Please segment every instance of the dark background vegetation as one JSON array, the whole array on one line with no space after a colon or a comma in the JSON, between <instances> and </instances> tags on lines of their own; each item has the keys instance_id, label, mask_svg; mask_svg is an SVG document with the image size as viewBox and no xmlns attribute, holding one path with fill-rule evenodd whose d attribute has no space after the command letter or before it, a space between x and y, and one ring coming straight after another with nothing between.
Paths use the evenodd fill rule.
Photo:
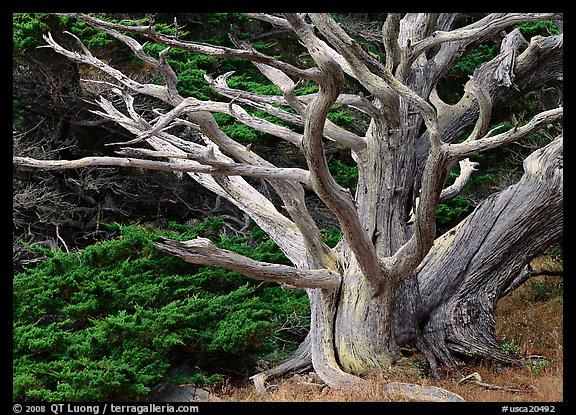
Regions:
<instances>
[{"instance_id":1,"label":"dark background vegetation","mask_svg":"<svg viewBox=\"0 0 576 415\"><path fill-rule=\"evenodd\" d=\"M264 261L283 262L287 260L267 236L232 205L214 196L191 180L176 174L112 168L85 169L56 172L13 170L13 350L14 400L66 401L144 400L158 382L214 384L227 377L250 376L258 365L274 364L289 354L306 335L309 307L303 292L283 290L276 284L258 282L225 270L190 265L155 251L153 241L160 237L188 239L199 235L210 238L218 245ZM137 79L153 82L156 77L124 47L106 35L70 18L40 13L14 13L13 22L13 155L55 159L72 159L92 155L113 155L115 147L108 144L132 139L124 130L93 115L99 86L80 79L106 80L103 75L44 48L41 35L50 31L60 44L72 46L74 41L64 30L77 34L94 54ZM186 39L229 45L228 33L250 41L257 49L303 67L310 64L305 52L289 33L236 13L122 14L106 14L106 19L119 20L153 18L156 29L174 33L173 20L178 19L178 34ZM525 156L551 138L541 133L507 147L473 157L480 167L461 195L437 207L438 232L444 232L465 217L483 197L518 180ZM249 63L235 59L219 59L171 49L167 58L179 76L179 92L184 96L220 100L202 77L234 71L230 86L264 94L279 93ZM226 133L279 166L304 166L304 159L287 145L221 114L215 116ZM439 87L439 95L449 102L456 102L472 70L499 52L496 40L476 47L451 71ZM373 39L386 14L337 14L337 18L375 57L384 55ZM353 190L358 176L349 152L331 144L326 148L331 172L339 183ZM494 126L513 117L520 122L542 104L546 96L531 94L493 115ZM311 194L307 201L329 244L335 244L341 235L332 214ZM361 133L368 121L346 108L334 106L330 120ZM521 26L526 37L555 30L550 21ZM141 99L138 110L149 113L157 103ZM277 200L264 181L254 180L255 186ZM314 92L315 85L302 84L297 93ZM145 49L152 54L162 49L148 42ZM350 83L348 92L363 92ZM193 139L191 132L183 129L180 133ZM173 372L184 364L188 371ZM464 15L460 24L468 23Z\"/></svg>"}]
</instances>

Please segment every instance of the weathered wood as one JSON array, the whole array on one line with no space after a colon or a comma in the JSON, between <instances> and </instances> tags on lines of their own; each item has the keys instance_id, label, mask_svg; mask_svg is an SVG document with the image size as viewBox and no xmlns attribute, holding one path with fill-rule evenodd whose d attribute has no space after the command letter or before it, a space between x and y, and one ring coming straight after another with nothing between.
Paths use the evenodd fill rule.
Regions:
<instances>
[{"instance_id":1,"label":"weathered wood","mask_svg":"<svg viewBox=\"0 0 576 415\"><path fill-rule=\"evenodd\" d=\"M308 175L305 170L293 168L270 168L234 163L226 163L207 160L203 160L204 164L186 162L182 160L178 161L166 162L126 157L113 157L102 156L98 157L88 157L72 160L40 160L24 157L13 157L14 166L54 170L75 169L87 167L126 167L171 172L186 172L207 174L215 176L219 175L232 176L242 176L268 178L300 181L306 184ZM195 159L191 155L165 152L154 153L146 150L144 154L159 157L169 157L175 159Z\"/></svg>"},{"instance_id":2,"label":"weathered wood","mask_svg":"<svg viewBox=\"0 0 576 415\"><path fill-rule=\"evenodd\" d=\"M216 247L209 239L199 237L193 240L185 241L179 241L167 240L156 242L155 246L161 251L171 254L191 263L216 266L238 272L255 279L282 283L302 288L335 288L339 282L339 276L329 270L321 269L302 270L288 266L257 261L227 250Z\"/></svg>"},{"instance_id":3,"label":"weathered wood","mask_svg":"<svg viewBox=\"0 0 576 415\"><path fill-rule=\"evenodd\" d=\"M426 317L423 332L429 342L446 351L445 356L449 356L448 350L464 354L498 360L507 363L514 363L517 359L502 351L494 334L493 312L497 301L534 257L563 236L563 175L562 138L560 137L526 159L524 163L525 173L519 182L486 199L464 220L452 230L437 240L417 272L422 300L420 310ZM442 363L453 364L449 359L442 359Z\"/></svg>"}]
</instances>

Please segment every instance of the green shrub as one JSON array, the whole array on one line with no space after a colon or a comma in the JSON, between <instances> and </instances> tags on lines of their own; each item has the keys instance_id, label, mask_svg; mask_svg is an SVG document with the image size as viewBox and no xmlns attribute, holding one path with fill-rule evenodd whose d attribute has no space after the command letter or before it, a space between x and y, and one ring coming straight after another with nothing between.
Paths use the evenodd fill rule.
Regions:
<instances>
[{"instance_id":1,"label":"green shrub","mask_svg":"<svg viewBox=\"0 0 576 415\"><path fill-rule=\"evenodd\" d=\"M341 230L339 229L333 228L329 228L331 229L323 229L322 232L323 239L326 244L331 248L335 247L337 244L342 238L343 234Z\"/></svg>"},{"instance_id":2,"label":"green shrub","mask_svg":"<svg viewBox=\"0 0 576 415\"><path fill-rule=\"evenodd\" d=\"M458 195L444 203L437 204L436 213L436 221L439 228L453 227L461 219L463 214L469 211L471 205L470 204L469 200L462 196Z\"/></svg>"},{"instance_id":3,"label":"green shrub","mask_svg":"<svg viewBox=\"0 0 576 415\"><path fill-rule=\"evenodd\" d=\"M333 105L331 111L328 115L327 118L334 123L339 126L345 128L349 126L355 119L354 117L349 114L345 111L340 110L341 106L339 105Z\"/></svg>"},{"instance_id":4,"label":"green shrub","mask_svg":"<svg viewBox=\"0 0 576 415\"><path fill-rule=\"evenodd\" d=\"M358 169L356 165L349 165L340 160L341 159L333 158L329 162L329 168L330 172L333 176L336 182L343 187L349 189L353 192L355 191L358 180Z\"/></svg>"},{"instance_id":5,"label":"green shrub","mask_svg":"<svg viewBox=\"0 0 576 415\"><path fill-rule=\"evenodd\" d=\"M29 13L15 13L12 15L13 51L16 53L42 45L44 42L41 35L47 31L47 24L43 21L47 15L43 14Z\"/></svg>"},{"instance_id":6,"label":"green shrub","mask_svg":"<svg viewBox=\"0 0 576 415\"><path fill-rule=\"evenodd\" d=\"M262 75L258 76L257 74L243 74L239 75L236 75L229 78L227 83L229 87L246 91L262 95L281 95L281 90L275 85L268 82Z\"/></svg>"},{"instance_id":7,"label":"green shrub","mask_svg":"<svg viewBox=\"0 0 576 415\"><path fill-rule=\"evenodd\" d=\"M499 44L493 43L495 44L481 44L470 51L457 63L453 66L452 71L461 74L472 75L475 69L479 67L482 64L494 58L499 52Z\"/></svg>"},{"instance_id":8,"label":"green shrub","mask_svg":"<svg viewBox=\"0 0 576 415\"><path fill-rule=\"evenodd\" d=\"M248 143L253 141L257 138L264 136L266 134L247 126L229 115L221 113L215 113L214 117L224 133L234 140L241 143Z\"/></svg>"},{"instance_id":9,"label":"green shrub","mask_svg":"<svg viewBox=\"0 0 576 415\"><path fill-rule=\"evenodd\" d=\"M438 86L438 94L443 100L450 104L456 103L461 97L463 93L463 85L467 82L469 78L480 65L493 59L499 52L500 44L492 42L487 42L481 44L466 52L458 62L453 66L442 80Z\"/></svg>"},{"instance_id":10,"label":"green shrub","mask_svg":"<svg viewBox=\"0 0 576 415\"><path fill-rule=\"evenodd\" d=\"M13 13L13 47L15 52L22 52L26 50L45 45L42 35L48 32L57 33L67 30L80 38L89 49L101 48L115 43L114 38L104 32L74 18L65 16L61 16L49 13ZM170 33L172 30L165 25L153 25L156 30L163 33ZM99 14L98 17L116 23L126 23L120 21L107 18L105 14ZM140 20L141 24L146 20Z\"/></svg>"},{"instance_id":11,"label":"green shrub","mask_svg":"<svg viewBox=\"0 0 576 415\"><path fill-rule=\"evenodd\" d=\"M554 35L558 35L560 32L558 28L553 20L545 20L547 21L530 22L521 24L518 27L520 31L525 38L529 40L534 36L538 35L543 36Z\"/></svg>"},{"instance_id":12,"label":"green shrub","mask_svg":"<svg viewBox=\"0 0 576 415\"><path fill-rule=\"evenodd\" d=\"M153 244L158 237L167 237L183 240L201 236L210 238L218 245L250 256L256 259L288 262L280 250L261 233L252 235L252 247L246 247L247 238L226 238L219 235L223 222L214 218L194 227L171 223L167 229L112 225L120 231L122 237L93 245L74 253L38 248L47 258L36 266L14 276L13 341L13 400L65 401L143 400L154 385L163 381L175 381L169 370L184 360L200 356L221 362L220 367L251 373L255 362L259 357L302 340L305 333L278 331L288 316L297 313L306 320L309 313L307 298L303 292L282 290L277 284L255 281L236 273L218 268L192 265L157 251ZM222 373L202 373L202 380L215 381Z\"/></svg>"}]
</instances>

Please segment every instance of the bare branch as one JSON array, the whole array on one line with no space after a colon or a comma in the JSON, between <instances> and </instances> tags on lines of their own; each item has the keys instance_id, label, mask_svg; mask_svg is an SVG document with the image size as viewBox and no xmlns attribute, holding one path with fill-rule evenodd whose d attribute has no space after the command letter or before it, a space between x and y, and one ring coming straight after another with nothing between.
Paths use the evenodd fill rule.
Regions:
<instances>
[{"instance_id":1,"label":"bare branch","mask_svg":"<svg viewBox=\"0 0 576 415\"><path fill-rule=\"evenodd\" d=\"M433 147L439 147L441 143L439 136L438 123L435 111L432 106L416 93L402 83L386 68L359 47L359 45L350 38L335 21L328 16L320 14L311 14L310 16L318 29L336 45L341 53L346 53L346 58L354 61L356 70L362 70L363 77L358 78L360 82L367 81L366 87L380 99L385 107L385 112L394 109L398 109L397 94L401 95L416 107L423 119L428 129L428 139ZM388 121L396 127L397 110L396 115L392 118L388 117ZM370 85L378 90L371 90Z\"/></svg>"},{"instance_id":2,"label":"bare branch","mask_svg":"<svg viewBox=\"0 0 576 415\"><path fill-rule=\"evenodd\" d=\"M546 85L561 82L563 77L562 51L563 38L562 34L544 37L534 36L527 48L515 58L514 77L514 82L511 87L504 86L498 79L499 69L507 54L506 49L490 61L485 63L477 68L472 78L466 86L466 90L470 92L463 95L460 101L453 105L441 105L434 99L435 104L438 109L438 115L441 128L442 141L451 142L463 135L475 119L478 126L480 121L485 125L486 116L478 117L478 112L483 110L482 98L484 94L490 101L492 106L497 107L510 100ZM488 133L481 132L484 128L476 127L476 131L470 139L475 139Z\"/></svg>"},{"instance_id":3,"label":"bare branch","mask_svg":"<svg viewBox=\"0 0 576 415\"><path fill-rule=\"evenodd\" d=\"M243 181L225 179L222 175L216 180L203 174L188 172L195 180L216 193L229 199L235 204L243 209L275 240L286 255L297 263L305 264L306 258L301 257L302 251L306 246L311 250L310 254L316 257L315 263L324 264L326 249L322 243L319 230L311 225L313 221L306 209L300 194L301 190L293 183L270 179L286 206L290 206L291 213L298 227L278 212L275 207L252 187ZM247 164L271 168L275 167L223 134L213 117L190 100L181 105L185 98L173 96L164 88L153 85L153 90L136 83L130 83L123 74L92 56L81 56L73 52L66 51L54 42L52 46L55 50L73 59L87 63L100 68L126 86L140 92L152 95L179 108L158 122L161 127L173 118L178 124L186 121L174 118L185 108L194 124L198 125L201 132L214 143L229 154ZM114 120L141 138L130 141L137 142L142 138L157 149L177 150L174 145L182 147L182 141L164 132L165 128L154 130L156 136L149 133L153 127L139 116L133 108L133 98L127 94L123 94L126 105L131 118L125 116L113 107L111 103L101 97L100 104L106 113L94 112L99 115ZM222 103L212 103L212 110L227 113L253 125L260 120L248 116L240 107ZM195 149L193 154L204 154L203 149ZM294 134L287 129L280 128L290 137ZM194 147L194 143L187 143L186 148ZM298 228L305 233L298 236ZM270 127L271 123L262 122ZM252 195L252 200L247 200Z\"/></svg>"},{"instance_id":4,"label":"bare branch","mask_svg":"<svg viewBox=\"0 0 576 415\"><path fill-rule=\"evenodd\" d=\"M306 45L312 56L325 75L325 79L320 84L320 90L316 97L307 107L307 113L303 143L310 172L310 183L318 195L337 216L344 234L365 276L370 282L375 290L379 290L382 281L379 274L379 263L374 246L361 224L355 204L350 192L337 184L329 171L322 142L322 132L327 115L341 90L343 81L341 69L328 55L324 53L311 29L295 15L287 14L287 18Z\"/></svg>"},{"instance_id":5,"label":"bare branch","mask_svg":"<svg viewBox=\"0 0 576 415\"><path fill-rule=\"evenodd\" d=\"M126 157L114 157L103 156L99 157L87 157L75 160L40 160L24 157L13 157L14 166L37 168L45 170L54 170L73 169L98 166L139 168L159 171L200 173L212 175L243 176L299 181L306 183L308 174L305 170L294 168L270 168L231 163L225 163L212 161L210 165L194 164L184 161L176 161L166 162ZM149 156L194 159L185 155L180 155L176 153L145 151L133 149L127 152L119 152L123 154L131 152L144 153Z\"/></svg>"},{"instance_id":6,"label":"bare branch","mask_svg":"<svg viewBox=\"0 0 576 415\"><path fill-rule=\"evenodd\" d=\"M450 31L435 31L428 37L419 41L415 42L411 45L407 63L409 65L423 53L433 47L443 43L454 42L460 42L464 45L474 42L480 42L490 37L499 32L506 27L513 25L532 21L553 20L562 20L564 15L556 13L493 13L476 22L464 27Z\"/></svg>"},{"instance_id":7,"label":"bare branch","mask_svg":"<svg viewBox=\"0 0 576 415\"><path fill-rule=\"evenodd\" d=\"M205 238L197 238L193 240L185 241L163 240L154 244L161 251L178 257L187 262L198 264L216 266L231 270L255 279L287 284L300 288L335 288L339 283L340 277L331 271L324 269L303 270L285 265L267 263L254 260L236 253L216 247L211 241Z\"/></svg>"},{"instance_id":8,"label":"bare branch","mask_svg":"<svg viewBox=\"0 0 576 415\"><path fill-rule=\"evenodd\" d=\"M64 14L75 18L100 29L107 28L132 33L136 33L144 35L148 37L155 42L168 46L190 51L201 53L212 56L243 59L266 64L290 75L305 79L314 80L318 80L318 73L315 68L307 69L301 69L289 64L275 59L269 56L256 51L250 51L230 48L222 46L217 46L199 42L186 41L167 35L156 32L151 26L127 26L103 21L84 14L72 13Z\"/></svg>"},{"instance_id":9,"label":"bare branch","mask_svg":"<svg viewBox=\"0 0 576 415\"><path fill-rule=\"evenodd\" d=\"M480 152L495 148L500 146L517 140L530 134L547 125L560 121L563 117L563 107L552 109L535 115L529 122L522 126L517 126L505 132L493 136L487 135L474 141L451 144L447 145L448 156L453 159L462 159L471 156Z\"/></svg>"},{"instance_id":10,"label":"bare branch","mask_svg":"<svg viewBox=\"0 0 576 415\"><path fill-rule=\"evenodd\" d=\"M477 79L473 77L464 87L464 92L469 94L475 97L478 104L479 114L473 130L469 136L464 140L467 142L473 141L485 134L490 124L492 112L492 101L488 91L477 85Z\"/></svg>"},{"instance_id":11,"label":"bare branch","mask_svg":"<svg viewBox=\"0 0 576 415\"><path fill-rule=\"evenodd\" d=\"M513 86L515 59L519 49L528 44L523 37L518 29L515 29L502 41L500 54L489 63L490 66L497 62L497 67L492 71L484 71L482 65L474 71L474 74L464 88L464 92L475 98L478 106L479 115L473 130L465 142L472 141L486 134L490 122L493 104L489 88L486 87L494 84L494 80L499 85L506 87Z\"/></svg>"},{"instance_id":12,"label":"bare branch","mask_svg":"<svg viewBox=\"0 0 576 415\"><path fill-rule=\"evenodd\" d=\"M310 242L313 232L309 225L300 227L308 232L305 238L294 223L280 213L272 203L240 177L225 178L221 175L212 175L214 168L206 170L204 166L195 169L207 172L206 173L186 171L192 178L208 189L225 198L249 214L261 228L271 236L286 255L297 264L304 265L307 259L301 255L308 245L318 247L317 252L321 252L320 233L316 228L314 242ZM210 113L202 110L188 114L194 125L198 125L199 131L204 137L245 164L272 169L276 167L259 157L244 146L232 140L223 133ZM135 112L133 105L133 97L117 90L124 98L130 117L120 112L107 100L101 97L99 103L105 112L93 111L97 114L114 121L139 137L153 127ZM162 130L153 135L149 135L143 140L157 150L183 154L190 153L197 157L206 157L207 148L191 142L186 142ZM279 194L285 198L287 188L295 187L297 182L293 180L277 179L269 179L277 188ZM212 151L221 161L229 163L233 161L221 153L217 147L212 147ZM307 212L303 206L298 209L297 222L306 221ZM108 68L112 74L119 76L103 62L90 57L89 62ZM297 203L298 197L290 195L290 200L286 204L304 205ZM179 104L185 99L181 98L174 105ZM167 94L161 94L161 98L167 98ZM229 106L224 102L217 105ZM175 119L178 124L184 120ZM316 261L322 265L322 260ZM185 147L186 151L180 149Z\"/></svg>"},{"instance_id":13,"label":"bare branch","mask_svg":"<svg viewBox=\"0 0 576 415\"><path fill-rule=\"evenodd\" d=\"M508 87L513 86L515 62L520 49L528 47L528 43L524 38L518 28L516 28L505 37L502 42L500 52L503 56L502 61L498 67L495 74L497 81L498 79L499 84Z\"/></svg>"},{"instance_id":14,"label":"bare branch","mask_svg":"<svg viewBox=\"0 0 576 415\"><path fill-rule=\"evenodd\" d=\"M286 74L279 70L264 64L255 63L260 72L276 85L282 91L285 101L302 116L304 115L305 107L303 98L294 94L294 90L296 89L296 85ZM324 133L326 137L356 151L361 151L365 146L364 140L360 137L340 127L326 119L324 129ZM254 49L246 42L233 38L234 43L239 47L248 50ZM355 98L354 102L361 105L362 108L374 109L374 107L366 102ZM323 42L320 43L326 46L326 50L332 50ZM348 96L346 99L350 101L352 97ZM377 114L377 111L372 111L372 114ZM310 98L306 101L310 102Z\"/></svg>"},{"instance_id":15,"label":"bare branch","mask_svg":"<svg viewBox=\"0 0 576 415\"><path fill-rule=\"evenodd\" d=\"M448 187L443 189L440 195L439 201L443 202L452 198L458 194L468 181L472 173L476 170L475 168L479 163L470 161L469 159L464 159L459 162L460 172L459 176L455 180L452 185Z\"/></svg>"},{"instance_id":16,"label":"bare branch","mask_svg":"<svg viewBox=\"0 0 576 415\"><path fill-rule=\"evenodd\" d=\"M165 57L169 49L168 47L159 53L159 60L154 59L153 57L144 52L142 45L133 38L120 33L117 30L104 26L99 27L106 33L126 44L140 59L148 64L152 68L161 74L166 81L166 86L169 95L176 97L178 93L176 88L178 83L178 79L176 74L167 61Z\"/></svg>"},{"instance_id":17,"label":"bare branch","mask_svg":"<svg viewBox=\"0 0 576 415\"><path fill-rule=\"evenodd\" d=\"M258 20L264 21L273 24L273 25L287 29L292 30L291 26L286 19L276 16L270 14L260 13L245 13L246 15Z\"/></svg>"},{"instance_id":18,"label":"bare branch","mask_svg":"<svg viewBox=\"0 0 576 415\"><path fill-rule=\"evenodd\" d=\"M400 47L397 38L397 34L400 29L400 13L389 13L383 26L382 31L382 39L386 54L386 69L393 72L400 60Z\"/></svg>"},{"instance_id":19,"label":"bare branch","mask_svg":"<svg viewBox=\"0 0 576 415\"><path fill-rule=\"evenodd\" d=\"M352 72L353 76L369 90L372 94L378 98L389 114L395 114L398 106L396 94L387 82L383 82L382 78L372 73L375 68L381 71L386 69L382 65L368 54L351 38L327 15L313 13L310 17L318 29L336 48L337 52L345 59ZM328 48L323 48L325 53L329 56L334 55L328 53Z\"/></svg>"},{"instance_id":20,"label":"bare branch","mask_svg":"<svg viewBox=\"0 0 576 415\"><path fill-rule=\"evenodd\" d=\"M261 95L241 90L228 87L227 80L234 72L232 71L219 76L218 78L214 79L207 75L204 75L205 80L211 85L214 90L223 96L233 99L234 101L243 103L298 126L304 126L303 110L301 109L302 114L296 114L288 112L276 106L281 105L287 106L290 105L294 106L292 100L286 98L287 92L284 96L274 95ZM364 147L363 138L349 132L345 131L341 128L336 126L339 130L336 131L333 125L327 125L325 131L325 136L332 139L357 151L361 151ZM380 111L370 102L365 97L353 94L340 94L335 103L353 107L363 112L372 117L377 117ZM316 97L316 93L297 96L298 107L302 106L302 108ZM339 132L347 138L331 138L338 135ZM292 84L293 89L297 84Z\"/></svg>"},{"instance_id":21,"label":"bare branch","mask_svg":"<svg viewBox=\"0 0 576 415\"><path fill-rule=\"evenodd\" d=\"M121 72L109 66L99 59L95 58L90 52L86 53L87 49L83 47L84 54L67 50L55 42L51 34L43 35L43 37L47 44L45 47L50 47L57 52L75 61L90 65L104 72L120 82L123 85L137 92L152 96L163 100L170 101L171 99L165 86L150 84L142 84L135 81Z\"/></svg>"}]
</instances>

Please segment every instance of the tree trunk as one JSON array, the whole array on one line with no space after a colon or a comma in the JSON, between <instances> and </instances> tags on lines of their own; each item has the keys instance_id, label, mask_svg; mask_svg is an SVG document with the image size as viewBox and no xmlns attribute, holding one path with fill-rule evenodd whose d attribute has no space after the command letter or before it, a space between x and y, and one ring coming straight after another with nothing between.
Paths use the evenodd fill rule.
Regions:
<instances>
[{"instance_id":1,"label":"tree trunk","mask_svg":"<svg viewBox=\"0 0 576 415\"><path fill-rule=\"evenodd\" d=\"M562 137L532 155L524 162L525 174L519 182L489 197L453 230L437 239L432 248L414 275L376 295L353 261L343 259L353 256L344 252L339 262L343 280L337 289L311 290L312 324L310 335L316 339L312 347L317 356L312 361L314 368L328 384L340 386L353 385L360 381L345 374L361 375L374 371L388 371L400 356L399 346L414 344L427 356L435 373L438 363L453 368L457 366L455 355L485 358L508 364L518 363L518 359L504 352L496 339L493 315L497 301L534 257L562 237L563 220ZM281 374L276 367L264 376ZM293 370L285 364L284 370ZM535 226L525 226L528 221Z\"/></svg>"},{"instance_id":2,"label":"tree trunk","mask_svg":"<svg viewBox=\"0 0 576 415\"><path fill-rule=\"evenodd\" d=\"M455 362L450 352L492 359L511 364L516 360L503 352L494 335L493 313L498 300L532 259L547 247L561 239L563 232L563 174L562 138L560 137L527 158L524 162L525 173L519 182L491 196L478 206L468 217L449 233L439 238L417 271L421 297L420 310L424 337L428 345L434 345L435 353L443 364L453 366Z\"/></svg>"},{"instance_id":3,"label":"tree trunk","mask_svg":"<svg viewBox=\"0 0 576 415\"><path fill-rule=\"evenodd\" d=\"M343 273L342 283L336 297L334 324L334 345L338 362L342 369L349 373L360 375L377 370L389 370L391 366L400 356L399 348L394 341L391 324L391 315L394 304L394 300L392 287L387 286L376 296L355 265L351 264Z\"/></svg>"}]
</instances>

